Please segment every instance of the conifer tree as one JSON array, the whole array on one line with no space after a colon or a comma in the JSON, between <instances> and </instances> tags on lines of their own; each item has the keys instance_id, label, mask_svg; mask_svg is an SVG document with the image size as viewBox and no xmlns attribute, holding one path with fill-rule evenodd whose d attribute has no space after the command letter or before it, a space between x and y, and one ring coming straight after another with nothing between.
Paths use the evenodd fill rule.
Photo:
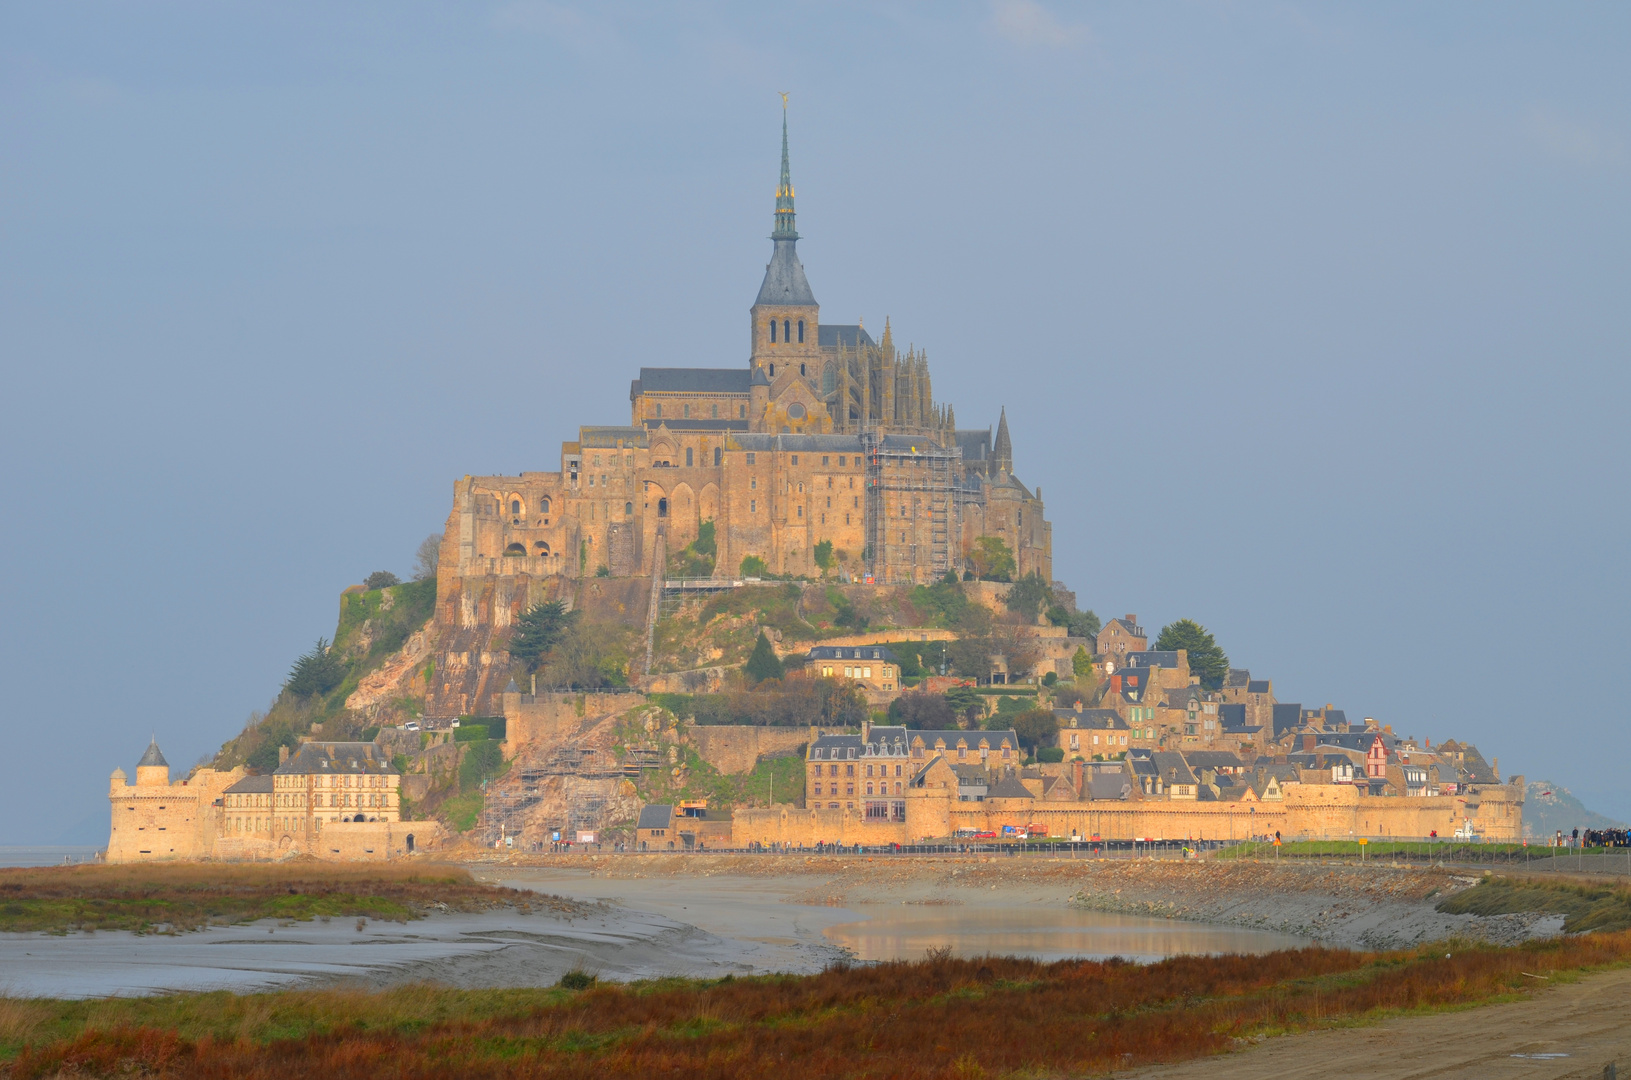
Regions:
<instances>
[{"instance_id":1,"label":"conifer tree","mask_svg":"<svg viewBox=\"0 0 1631 1080\"><path fill-rule=\"evenodd\" d=\"M768 679L781 679L785 673L785 668L772 647L766 634L761 630L753 652L744 667L744 674L751 685L756 685Z\"/></svg>"}]
</instances>

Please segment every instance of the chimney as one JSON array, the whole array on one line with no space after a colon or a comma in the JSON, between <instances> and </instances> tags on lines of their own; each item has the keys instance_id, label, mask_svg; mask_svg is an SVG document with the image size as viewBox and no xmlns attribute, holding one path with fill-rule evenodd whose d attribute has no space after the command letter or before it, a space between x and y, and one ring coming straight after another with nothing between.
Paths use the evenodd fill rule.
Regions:
<instances>
[{"instance_id":1,"label":"chimney","mask_svg":"<svg viewBox=\"0 0 1631 1080\"><path fill-rule=\"evenodd\" d=\"M1074 709L1079 715L1083 710L1083 705L1082 701L1079 697L1074 704Z\"/></svg>"},{"instance_id":2,"label":"chimney","mask_svg":"<svg viewBox=\"0 0 1631 1080\"><path fill-rule=\"evenodd\" d=\"M870 716L862 720L861 727L861 733L863 744L869 741L871 723Z\"/></svg>"},{"instance_id":3,"label":"chimney","mask_svg":"<svg viewBox=\"0 0 1631 1080\"><path fill-rule=\"evenodd\" d=\"M281 766L287 762L289 755L289 747L286 745L279 745L279 765Z\"/></svg>"},{"instance_id":4,"label":"chimney","mask_svg":"<svg viewBox=\"0 0 1631 1080\"><path fill-rule=\"evenodd\" d=\"M1387 734L1391 735L1393 734L1393 730L1390 724L1386 725L1383 725L1382 731Z\"/></svg>"},{"instance_id":5,"label":"chimney","mask_svg":"<svg viewBox=\"0 0 1631 1080\"><path fill-rule=\"evenodd\" d=\"M1303 736L1303 748L1305 752L1310 752L1314 750L1316 743L1316 735L1306 732Z\"/></svg>"},{"instance_id":6,"label":"chimney","mask_svg":"<svg viewBox=\"0 0 1631 1080\"><path fill-rule=\"evenodd\" d=\"M1129 613L1125 615L1124 621L1133 626L1137 626L1137 618L1136 614Z\"/></svg>"}]
</instances>

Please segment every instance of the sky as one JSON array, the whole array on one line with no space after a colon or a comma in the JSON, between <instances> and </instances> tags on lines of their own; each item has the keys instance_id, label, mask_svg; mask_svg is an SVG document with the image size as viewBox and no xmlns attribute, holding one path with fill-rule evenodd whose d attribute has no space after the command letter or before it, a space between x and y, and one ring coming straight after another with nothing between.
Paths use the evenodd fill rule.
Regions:
<instances>
[{"instance_id":1,"label":"sky","mask_svg":"<svg viewBox=\"0 0 1631 1080\"><path fill-rule=\"evenodd\" d=\"M0 650L11 673L0 701L0 843L106 842L108 773L133 765L154 734L177 771L210 754L275 696L294 658L335 626L340 591L379 568L407 575L420 540L443 527L460 476L550 468L579 424L626 422L628 382L640 367L745 365L749 310L767 259L786 90L803 264L828 322L892 323L897 343L927 349L936 393L968 428L1010 416L1018 477L1042 490L1055 541L1055 574L1104 618L1134 612L1146 628L1193 617L1282 701L1336 706L1417 737L1470 739L1508 773L1567 784L1596 810L1631 819L1620 744L1626 729L1631 187L1631 9L1616 5L1193 3L706 4L398 3L16 3L0 6L0 582Z\"/></svg>"}]
</instances>

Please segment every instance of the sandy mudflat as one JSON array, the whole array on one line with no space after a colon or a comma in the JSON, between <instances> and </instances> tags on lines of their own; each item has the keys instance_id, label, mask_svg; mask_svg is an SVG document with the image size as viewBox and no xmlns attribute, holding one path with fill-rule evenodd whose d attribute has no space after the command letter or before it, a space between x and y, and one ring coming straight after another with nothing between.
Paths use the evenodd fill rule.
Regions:
<instances>
[{"instance_id":1,"label":"sandy mudflat","mask_svg":"<svg viewBox=\"0 0 1631 1080\"><path fill-rule=\"evenodd\" d=\"M1631 1065L1631 970L1623 969L1594 975L1548 989L1526 1000L1431 1015L1401 1017L1373 1025L1307 1033L1267 1040L1231 1054L1116 1074L1148 1080L1326 1080L1334 1072L1370 1080L1599 1080L1607 1063L1615 1062L1620 1077Z\"/></svg>"}]
</instances>

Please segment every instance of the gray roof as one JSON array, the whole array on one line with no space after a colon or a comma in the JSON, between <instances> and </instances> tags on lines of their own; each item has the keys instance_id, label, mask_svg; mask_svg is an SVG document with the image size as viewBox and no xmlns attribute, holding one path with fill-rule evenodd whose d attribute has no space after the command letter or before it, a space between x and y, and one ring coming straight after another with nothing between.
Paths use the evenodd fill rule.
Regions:
<instances>
[{"instance_id":1,"label":"gray roof","mask_svg":"<svg viewBox=\"0 0 1631 1080\"><path fill-rule=\"evenodd\" d=\"M639 378L631 383L631 400L643 393L739 394L745 396L749 393L750 370L746 367L721 369L693 368L663 368L641 367Z\"/></svg>"},{"instance_id":2,"label":"gray roof","mask_svg":"<svg viewBox=\"0 0 1631 1080\"><path fill-rule=\"evenodd\" d=\"M162 754L154 738L138 763L138 767L148 767L157 766L168 767L168 763Z\"/></svg>"},{"instance_id":3,"label":"gray roof","mask_svg":"<svg viewBox=\"0 0 1631 1080\"><path fill-rule=\"evenodd\" d=\"M1054 714L1059 720L1060 729L1125 730L1129 727L1113 709L1085 709L1079 714L1073 709L1053 709Z\"/></svg>"},{"instance_id":4,"label":"gray roof","mask_svg":"<svg viewBox=\"0 0 1631 1080\"><path fill-rule=\"evenodd\" d=\"M898 662L896 657L888 647L880 645L868 645L866 646L816 646L811 648L807 655L808 660L847 659L894 661Z\"/></svg>"},{"instance_id":5,"label":"gray roof","mask_svg":"<svg viewBox=\"0 0 1631 1080\"><path fill-rule=\"evenodd\" d=\"M1270 693L1271 680L1250 680L1247 685L1247 692L1256 694L1259 693Z\"/></svg>"},{"instance_id":6,"label":"gray roof","mask_svg":"<svg viewBox=\"0 0 1631 1080\"><path fill-rule=\"evenodd\" d=\"M642 807L636 827L640 829L664 829L670 826L673 816L673 808L671 804L655 804Z\"/></svg>"},{"instance_id":7,"label":"gray roof","mask_svg":"<svg viewBox=\"0 0 1631 1080\"><path fill-rule=\"evenodd\" d=\"M1125 657L1126 664L1130 667L1151 668L1159 667L1164 668L1178 668L1178 656L1176 651L1165 651L1147 650L1127 653Z\"/></svg>"},{"instance_id":8,"label":"gray roof","mask_svg":"<svg viewBox=\"0 0 1631 1080\"><path fill-rule=\"evenodd\" d=\"M1092 770L1089 775L1089 798L1095 800L1118 799L1126 799L1131 791L1131 784L1125 772L1119 769L1114 771L1104 770Z\"/></svg>"},{"instance_id":9,"label":"gray roof","mask_svg":"<svg viewBox=\"0 0 1631 1080\"><path fill-rule=\"evenodd\" d=\"M1176 751L1156 751L1152 757L1159 776L1167 783L1193 784L1197 782L1196 778L1187 763L1183 754Z\"/></svg>"},{"instance_id":10,"label":"gray roof","mask_svg":"<svg viewBox=\"0 0 1631 1080\"><path fill-rule=\"evenodd\" d=\"M247 776L225 789L223 794L251 793L271 793L274 789L274 779L271 774L265 775L253 775Z\"/></svg>"},{"instance_id":11,"label":"gray roof","mask_svg":"<svg viewBox=\"0 0 1631 1080\"><path fill-rule=\"evenodd\" d=\"M1249 669L1243 669L1229 668L1223 685L1230 688L1247 686L1251 682Z\"/></svg>"},{"instance_id":12,"label":"gray roof","mask_svg":"<svg viewBox=\"0 0 1631 1080\"><path fill-rule=\"evenodd\" d=\"M1225 768L1241 768L1245 765L1236 754L1225 751L1214 751L1197 750L1185 752L1185 756L1191 767L1212 769Z\"/></svg>"},{"instance_id":13,"label":"gray roof","mask_svg":"<svg viewBox=\"0 0 1631 1080\"><path fill-rule=\"evenodd\" d=\"M786 305L815 306L816 302L805 275L804 269L796 254L795 241L790 239L779 239L774 242L773 254L754 305Z\"/></svg>"},{"instance_id":14,"label":"gray roof","mask_svg":"<svg viewBox=\"0 0 1631 1080\"><path fill-rule=\"evenodd\" d=\"M976 749L983 739L992 750L1000 750L1005 740L1012 750L1020 745L1014 730L919 730L897 725L873 725L865 742L859 733L822 734L810 745L810 758L855 760L862 757L870 745L875 753L887 747L896 747L896 753L903 753L921 736L926 747L932 748L937 740L942 740L948 748L955 748L960 739L971 749Z\"/></svg>"},{"instance_id":15,"label":"gray roof","mask_svg":"<svg viewBox=\"0 0 1631 1080\"><path fill-rule=\"evenodd\" d=\"M1032 792L1023 785L1017 777L1009 775L1003 778L987 792L987 799L1000 798L1034 798Z\"/></svg>"},{"instance_id":16,"label":"gray roof","mask_svg":"<svg viewBox=\"0 0 1631 1080\"><path fill-rule=\"evenodd\" d=\"M726 432L733 431L746 432L751 424L748 420L724 418L720 419L706 418L664 417L662 418L648 418L643 421L646 428L653 430L660 426L665 426L672 431L713 431Z\"/></svg>"},{"instance_id":17,"label":"gray roof","mask_svg":"<svg viewBox=\"0 0 1631 1080\"><path fill-rule=\"evenodd\" d=\"M991 455L992 432L988 429L958 430L954 432L954 438L957 445L961 450L965 461L988 459Z\"/></svg>"},{"instance_id":18,"label":"gray roof","mask_svg":"<svg viewBox=\"0 0 1631 1080\"><path fill-rule=\"evenodd\" d=\"M337 774L341 773L362 774L395 774L396 770L375 743L347 742L307 742L300 745L287 761L274 771L282 775Z\"/></svg>"},{"instance_id":19,"label":"gray roof","mask_svg":"<svg viewBox=\"0 0 1631 1080\"><path fill-rule=\"evenodd\" d=\"M841 344L847 348L856 348L858 343L875 347L875 342L864 328L858 325L844 325L820 324L818 334L819 345L824 348L834 348Z\"/></svg>"}]
</instances>

